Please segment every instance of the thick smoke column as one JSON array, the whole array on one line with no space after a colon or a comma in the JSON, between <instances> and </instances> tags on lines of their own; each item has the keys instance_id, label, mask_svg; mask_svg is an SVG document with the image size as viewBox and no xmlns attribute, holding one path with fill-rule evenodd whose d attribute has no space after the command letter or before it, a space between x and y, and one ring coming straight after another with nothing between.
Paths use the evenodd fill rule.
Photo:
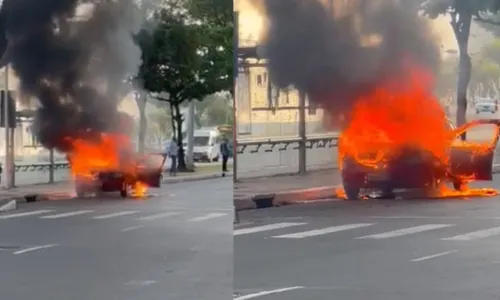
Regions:
<instances>
[{"instance_id":1,"label":"thick smoke column","mask_svg":"<svg viewBox=\"0 0 500 300\"><path fill-rule=\"evenodd\" d=\"M140 50L133 40L133 34L139 31L141 25L138 10L132 0L4 0L0 13L0 25L5 33L4 40L0 39L0 48L7 48L0 63L10 62L12 67L20 81L20 92L24 95L38 100L40 105L35 118L35 131L42 144L49 148L54 147L63 151L71 151L71 144L64 137L90 137L101 132L121 132L120 116L116 108L124 95L124 80L135 73L140 64L141 54Z\"/></svg>"},{"instance_id":2,"label":"thick smoke column","mask_svg":"<svg viewBox=\"0 0 500 300\"><path fill-rule=\"evenodd\" d=\"M266 38L266 55L269 59L269 67L271 79L277 86L282 87L292 85L308 93L312 101L316 101L333 112L341 112L350 108L357 96L370 90L386 78L404 77L408 70L408 63L425 68L433 72L437 70L440 60L439 49L426 23L418 17L415 11L410 11L390 0L360 0L347 11L335 12L336 17L331 14L325 5L317 0L268 0L263 2L263 10L268 19L269 26Z\"/></svg>"}]
</instances>

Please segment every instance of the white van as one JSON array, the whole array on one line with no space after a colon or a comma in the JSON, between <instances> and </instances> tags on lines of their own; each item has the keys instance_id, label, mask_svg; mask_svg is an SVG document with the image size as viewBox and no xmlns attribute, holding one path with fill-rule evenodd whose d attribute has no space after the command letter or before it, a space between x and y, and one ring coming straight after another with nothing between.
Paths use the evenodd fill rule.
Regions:
<instances>
[{"instance_id":1,"label":"white van","mask_svg":"<svg viewBox=\"0 0 500 300\"><path fill-rule=\"evenodd\" d=\"M196 161L207 161L209 162L214 161L218 161L220 156L220 132L216 129L200 129L194 131L193 144L193 159Z\"/></svg>"}]
</instances>

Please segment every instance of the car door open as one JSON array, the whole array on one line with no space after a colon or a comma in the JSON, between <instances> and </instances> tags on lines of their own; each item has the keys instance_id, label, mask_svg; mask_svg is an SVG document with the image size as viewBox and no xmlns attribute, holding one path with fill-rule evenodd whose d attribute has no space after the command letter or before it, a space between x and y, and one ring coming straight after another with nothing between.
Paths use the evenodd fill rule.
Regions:
<instances>
[{"instance_id":1,"label":"car door open","mask_svg":"<svg viewBox=\"0 0 500 300\"><path fill-rule=\"evenodd\" d=\"M499 132L500 120L477 120L466 124L462 126L455 131L457 139L453 141L450 151L450 170L453 176L468 180L492 180L493 175L492 169L496 146L499 138ZM458 138L464 131L467 135L467 140L463 141Z\"/></svg>"}]
</instances>

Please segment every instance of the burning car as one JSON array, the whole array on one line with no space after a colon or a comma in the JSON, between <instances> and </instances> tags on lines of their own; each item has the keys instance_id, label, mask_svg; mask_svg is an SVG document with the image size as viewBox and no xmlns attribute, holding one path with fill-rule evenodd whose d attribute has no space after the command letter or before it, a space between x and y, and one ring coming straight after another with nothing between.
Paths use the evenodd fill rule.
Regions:
<instances>
[{"instance_id":1,"label":"burning car","mask_svg":"<svg viewBox=\"0 0 500 300\"><path fill-rule=\"evenodd\" d=\"M358 199L361 189L376 189L381 191L383 197L393 197L394 189L433 189L443 182L451 182L455 190L463 191L468 183L475 180L492 180L492 171L494 155L499 136L500 120L478 120L464 125L457 129L450 125L446 130L450 133L445 141L444 156L437 155L432 150L409 144L405 145L379 139L372 144L368 151L353 152L340 149L344 154L341 163L341 174L346 199ZM485 125L489 125L495 129L492 139L487 143L470 142L461 140L459 135ZM339 143L341 148L349 143L347 136ZM411 131L406 133L411 136Z\"/></svg>"},{"instance_id":2,"label":"burning car","mask_svg":"<svg viewBox=\"0 0 500 300\"><path fill-rule=\"evenodd\" d=\"M160 187L162 176L162 170L165 160L162 154L158 154L152 153L144 155L140 155L134 151L128 135L114 134L100 134L98 138L94 139L71 139L72 150L68 153L67 157L70 164L75 183L75 189L77 197L84 197L87 193L104 192L120 192L122 197L127 197L131 188L138 197L144 196L148 187Z\"/></svg>"},{"instance_id":3,"label":"burning car","mask_svg":"<svg viewBox=\"0 0 500 300\"><path fill-rule=\"evenodd\" d=\"M87 193L104 192L120 192L121 197L126 198L129 194L129 190L133 190L136 196L140 197L144 196L147 188L152 187L159 188L161 185L163 161L159 166L157 160L162 159L160 154L156 155L147 155L142 161L137 162L135 169L128 170L121 169L113 170L90 171L84 174L76 174L75 179L75 190L77 197L83 198Z\"/></svg>"}]
</instances>

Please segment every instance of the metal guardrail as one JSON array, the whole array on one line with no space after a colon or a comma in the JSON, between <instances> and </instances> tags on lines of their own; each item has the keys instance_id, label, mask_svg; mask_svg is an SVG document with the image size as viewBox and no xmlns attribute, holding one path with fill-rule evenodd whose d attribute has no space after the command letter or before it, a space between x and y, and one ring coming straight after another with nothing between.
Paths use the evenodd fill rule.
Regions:
<instances>
[{"instance_id":1,"label":"metal guardrail","mask_svg":"<svg viewBox=\"0 0 500 300\"><path fill-rule=\"evenodd\" d=\"M263 151L272 152L276 146L280 146L277 151L286 151L290 145L297 144L302 140L298 137L275 137L277 138L254 139L243 140L239 140L237 144L237 153L242 155L249 146L254 146L255 148L248 153L255 153L259 152L260 148L265 145L271 147ZM331 135L319 135L311 136L306 139L306 149L312 149L316 144L316 148L330 148L337 147L339 135L334 133L334 135L330 134ZM298 145L293 148L293 150L298 150Z\"/></svg>"},{"instance_id":2,"label":"metal guardrail","mask_svg":"<svg viewBox=\"0 0 500 300\"><path fill-rule=\"evenodd\" d=\"M34 172L43 171L41 172L49 171L51 167L51 163L39 163L35 164L17 165L15 165L15 172ZM70 166L69 163L54 163L53 165L53 169L55 170L60 169L69 169Z\"/></svg>"}]
</instances>

